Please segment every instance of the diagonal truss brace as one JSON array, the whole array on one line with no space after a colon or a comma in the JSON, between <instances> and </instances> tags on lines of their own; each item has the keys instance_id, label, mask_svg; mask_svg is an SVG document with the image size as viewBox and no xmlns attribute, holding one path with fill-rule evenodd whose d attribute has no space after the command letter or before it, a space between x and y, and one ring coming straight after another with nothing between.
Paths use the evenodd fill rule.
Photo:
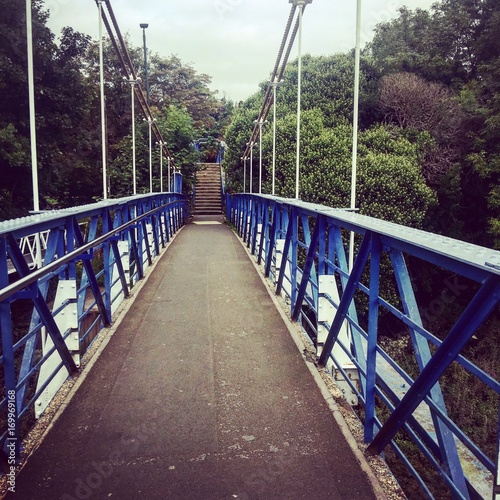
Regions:
<instances>
[{"instance_id":1,"label":"diagonal truss brace","mask_svg":"<svg viewBox=\"0 0 500 500\"><path fill-rule=\"evenodd\" d=\"M497 305L500 294L500 282L497 275L490 275L481 287L450 331L441 345L403 398L400 403L377 434L366 451L376 454L380 454L428 393L451 363L455 359L474 333Z\"/></svg>"}]
</instances>

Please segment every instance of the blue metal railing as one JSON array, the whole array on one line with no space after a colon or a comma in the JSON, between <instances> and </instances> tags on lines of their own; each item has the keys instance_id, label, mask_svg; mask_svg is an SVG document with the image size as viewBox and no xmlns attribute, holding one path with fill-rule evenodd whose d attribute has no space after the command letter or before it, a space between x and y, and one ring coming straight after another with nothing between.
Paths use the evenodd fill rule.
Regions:
<instances>
[{"instance_id":1,"label":"blue metal railing","mask_svg":"<svg viewBox=\"0 0 500 500\"><path fill-rule=\"evenodd\" d=\"M111 324L116 309L177 231L184 225L188 215L188 202L185 196L173 193L156 193L103 201L90 205L45 213L0 223L0 315L2 382L0 386L5 389L0 402L0 442L3 453L20 458L20 427L23 419L34 413L37 418L41 414L68 375L77 372L81 357L99 329ZM41 268L30 270L31 257L23 255L20 245L22 239L43 232L47 234L47 243ZM24 304L32 318L26 326L21 325L15 311L17 303Z\"/></svg>"},{"instance_id":2,"label":"blue metal railing","mask_svg":"<svg viewBox=\"0 0 500 500\"><path fill-rule=\"evenodd\" d=\"M499 421L495 423L488 443L496 443L496 455L477 444L448 412L449 396L441 387L444 372L450 368L463 370L492 394L495 419L499 413L500 384L497 373L488 373L479 367L476 360L468 359L464 347L485 322L495 316L500 298L500 252L350 212L299 201L264 195L239 194L226 196L226 215L259 263L266 277L272 279L277 294L281 294L289 302L291 318L301 323L317 348L318 361L336 380L348 400L356 406L364 427L364 439L369 453L380 454L390 448L397 458L403 462L426 496L433 498L447 488L454 498L493 498L498 490L498 451ZM430 304L435 310L430 314L418 301L411 273L425 268L451 273L448 283L448 295L441 293L439 301ZM405 370L395 359L394 353L381 339L388 316L397 322L399 335L407 336L407 345L413 348L413 368ZM450 303L461 309L445 334L431 331L433 315ZM346 254L350 231L355 233L356 257L352 270L348 269ZM437 470L438 487L426 478L426 469ZM424 469L415 465L415 454L407 452L408 448L418 448L419 462L426 461ZM466 286L458 282L459 277L472 283ZM392 283L387 292L386 280Z\"/></svg>"},{"instance_id":3,"label":"blue metal railing","mask_svg":"<svg viewBox=\"0 0 500 500\"><path fill-rule=\"evenodd\" d=\"M221 201L222 213L226 212L225 211L225 207L226 197L225 188L224 171L222 165L223 164L219 162L220 168L220 191Z\"/></svg>"}]
</instances>

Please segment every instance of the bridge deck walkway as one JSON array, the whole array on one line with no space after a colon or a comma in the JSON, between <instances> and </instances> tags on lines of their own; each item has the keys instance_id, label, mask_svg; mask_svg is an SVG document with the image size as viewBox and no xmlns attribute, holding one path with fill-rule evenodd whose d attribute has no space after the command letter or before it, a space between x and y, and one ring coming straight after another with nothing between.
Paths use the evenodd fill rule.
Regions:
<instances>
[{"instance_id":1,"label":"bridge deck walkway","mask_svg":"<svg viewBox=\"0 0 500 500\"><path fill-rule=\"evenodd\" d=\"M243 248L230 228L216 220L204 219L184 227L162 258L80 388L17 478L14 498L37 499L228 499L334 499L375 498L371 484L340 430L265 287Z\"/></svg>"}]
</instances>

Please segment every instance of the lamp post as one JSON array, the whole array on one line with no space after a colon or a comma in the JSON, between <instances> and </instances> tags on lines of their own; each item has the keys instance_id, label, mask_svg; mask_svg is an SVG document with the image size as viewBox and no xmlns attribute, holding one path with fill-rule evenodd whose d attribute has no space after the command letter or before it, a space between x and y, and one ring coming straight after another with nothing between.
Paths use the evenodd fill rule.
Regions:
<instances>
[{"instance_id":1,"label":"lamp post","mask_svg":"<svg viewBox=\"0 0 500 500\"><path fill-rule=\"evenodd\" d=\"M146 29L149 25L146 23L141 23L140 26L143 30L143 38L144 60L145 75L146 91L146 98L148 106L150 105L149 88L148 71L147 58L146 37Z\"/></svg>"}]
</instances>

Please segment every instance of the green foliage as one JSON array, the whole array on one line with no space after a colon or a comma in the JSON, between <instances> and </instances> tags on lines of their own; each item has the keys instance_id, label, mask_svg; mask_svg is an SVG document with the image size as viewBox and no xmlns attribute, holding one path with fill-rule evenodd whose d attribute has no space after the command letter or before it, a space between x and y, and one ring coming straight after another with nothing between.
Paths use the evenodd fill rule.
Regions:
<instances>
[{"instance_id":1,"label":"green foliage","mask_svg":"<svg viewBox=\"0 0 500 500\"><path fill-rule=\"evenodd\" d=\"M175 55L166 58L153 53L150 63L150 87L151 103L159 108L167 108L171 105L185 109L190 115L196 128L212 128L215 124L214 114L218 112L220 105L213 92L208 87L212 79L207 74L198 74L194 68L185 64Z\"/></svg>"},{"instance_id":2,"label":"green foliage","mask_svg":"<svg viewBox=\"0 0 500 500\"><path fill-rule=\"evenodd\" d=\"M378 25L369 50L375 65L385 74L412 72L429 81L438 82L454 92L460 109L450 115L464 114L460 127L450 127L451 136L438 138L437 150L427 150L427 154L434 157L436 166L451 160L451 172L459 181L452 181L447 173L432 181L441 204L442 224L432 223L432 228L444 233L487 246L498 246L500 209L497 192L500 179L499 159L500 152L500 49L497 42L500 35L500 4L494 0L443 0L433 5L430 11L401 9L397 19ZM450 191L452 186L456 189L453 196Z\"/></svg>"},{"instance_id":3,"label":"green foliage","mask_svg":"<svg viewBox=\"0 0 500 500\"><path fill-rule=\"evenodd\" d=\"M42 208L50 208L49 200L56 200L56 204L74 204L80 194L78 181L82 176L73 174L84 164L85 159L81 147L88 139L87 133L82 133L81 124L86 122L89 115L88 104L89 94L85 78L81 71L82 59L89 41L87 37L67 29L63 30L60 47L55 46L54 36L46 26L47 13L42 10L43 2L37 1L32 4L33 18L33 46L35 66L35 106L36 110L39 182ZM2 186L0 198L0 219L22 215L33 207L29 149L29 125L25 4L21 2L8 2L1 0L0 5L3 13L0 24L0 123L2 150L0 157L0 167L2 171Z\"/></svg>"},{"instance_id":4,"label":"green foliage","mask_svg":"<svg viewBox=\"0 0 500 500\"><path fill-rule=\"evenodd\" d=\"M29 197L25 196L22 188L24 184L23 180L30 177L30 172L28 168L29 160L26 153L29 149L28 141L24 137L20 136L12 123L0 129L0 169L2 172L2 183L5 187L0 190L0 218L3 219L13 218L23 213L15 207L14 198L18 196L23 198L25 203L30 204Z\"/></svg>"},{"instance_id":5,"label":"green foliage","mask_svg":"<svg viewBox=\"0 0 500 500\"><path fill-rule=\"evenodd\" d=\"M300 157L300 199L335 207L348 207L350 203L352 128L350 123L352 111L352 57L348 55L337 55L329 57L304 57L304 78ZM420 228L428 209L435 201L435 195L426 184L421 172L419 143L413 143L392 128L379 125L375 125L359 133L358 156L357 204L361 213ZM292 63L285 73L285 79L278 93L279 111L277 121L276 160L276 194L286 197L295 197L296 141L296 64ZM231 188L241 191L243 170L241 159L258 113L263 94L261 90L237 108L226 135L229 151L225 163ZM264 192L271 192L272 134L272 126L263 128ZM258 181L259 154L257 145L254 149L253 185L256 192ZM362 97L370 102L369 87L364 77Z\"/></svg>"},{"instance_id":6,"label":"green foliage","mask_svg":"<svg viewBox=\"0 0 500 500\"><path fill-rule=\"evenodd\" d=\"M102 197L101 115L100 110L98 42L70 28L63 28L58 44L46 24L48 13L43 10L43 1L36 0L32 3L33 11L35 94L40 202L42 210L92 202ZM0 190L0 220L24 215L32 208L31 165L30 160L25 3L19 1L11 2L0 0L3 15L0 20L0 167L2 174ZM160 128L178 167L182 171L186 191L191 187L198 158L190 146L192 141L210 131L211 135L221 136L232 109L232 102L217 99L215 93L208 88L210 77L196 72L191 66L183 64L176 56L162 57L155 53L149 56L151 101ZM107 158L109 177L109 197L132 194L131 113L130 83L124 80L124 73L112 43L104 40ZM138 191L149 191L149 153L147 128L136 101ZM144 83L142 48L132 47L126 36L125 43L133 63ZM159 150L153 139L154 189L159 190Z\"/></svg>"},{"instance_id":7,"label":"green foliage","mask_svg":"<svg viewBox=\"0 0 500 500\"><path fill-rule=\"evenodd\" d=\"M175 152L175 166L182 171L185 188L189 192L194 180L198 156L192 145L196 135L192 117L186 110L171 105L167 108L160 110L154 109L158 127L166 143L166 147L172 152ZM115 148L116 156L110 167L110 179L111 189L115 196L129 196L133 191L132 152L132 135L126 135ZM148 193L150 188L149 165L149 125L144 121L136 127L136 169L137 193ZM153 138L152 164L153 168L153 191L160 191L160 161L159 146L155 143ZM163 189L168 191L168 161L164 156L163 161Z\"/></svg>"}]
</instances>

